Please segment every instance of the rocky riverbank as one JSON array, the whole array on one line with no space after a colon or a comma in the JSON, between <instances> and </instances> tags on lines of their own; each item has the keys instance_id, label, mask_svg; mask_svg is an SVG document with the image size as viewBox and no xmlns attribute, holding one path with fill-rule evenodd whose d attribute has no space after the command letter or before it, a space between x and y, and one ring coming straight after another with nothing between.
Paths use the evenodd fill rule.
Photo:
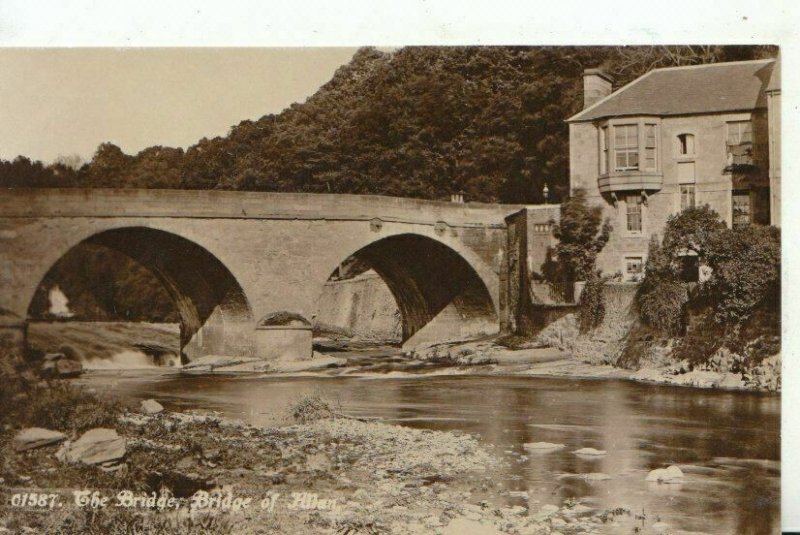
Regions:
<instances>
[{"instance_id":1,"label":"rocky riverbank","mask_svg":"<svg viewBox=\"0 0 800 535\"><path fill-rule=\"evenodd\" d=\"M530 534L611 533L632 532L634 526L665 534L667 526L636 516L626 509L600 510L570 499L556 506L516 495L517 505L509 505L509 497L494 484L492 474L503 458L472 435L414 429L342 416L323 400L314 397L295 404L285 426L258 428L208 414L167 412L155 400L123 413L106 429L82 431L4 429L0 443L4 455L0 480L3 497L0 533L230 533L243 534L350 533Z\"/></svg>"},{"instance_id":2,"label":"rocky riverbank","mask_svg":"<svg viewBox=\"0 0 800 535\"><path fill-rule=\"evenodd\" d=\"M460 373L505 374L540 376L623 379L649 383L691 387L774 392L781 391L781 358L779 354L766 359L758 366L745 370L731 371L730 357L720 356L704 366L691 366L686 362L672 362L666 359L660 363L651 363L636 370L613 366L614 359L609 356L612 352L621 350L621 344L604 340L575 340L562 346L575 352L570 352L547 345L541 341L529 341L510 348L500 338L487 340L439 344L417 348L410 354L413 359L428 362L448 363Z\"/></svg>"}]
</instances>

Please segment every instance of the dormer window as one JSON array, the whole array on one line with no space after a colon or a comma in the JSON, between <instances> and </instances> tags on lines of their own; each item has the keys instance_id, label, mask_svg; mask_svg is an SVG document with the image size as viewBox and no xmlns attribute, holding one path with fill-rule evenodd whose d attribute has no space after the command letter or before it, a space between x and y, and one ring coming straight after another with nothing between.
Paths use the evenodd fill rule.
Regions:
<instances>
[{"instance_id":1,"label":"dormer window","mask_svg":"<svg viewBox=\"0 0 800 535\"><path fill-rule=\"evenodd\" d=\"M680 156L693 156L695 153L695 144L694 135L686 133L678 135L678 151Z\"/></svg>"}]
</instances>

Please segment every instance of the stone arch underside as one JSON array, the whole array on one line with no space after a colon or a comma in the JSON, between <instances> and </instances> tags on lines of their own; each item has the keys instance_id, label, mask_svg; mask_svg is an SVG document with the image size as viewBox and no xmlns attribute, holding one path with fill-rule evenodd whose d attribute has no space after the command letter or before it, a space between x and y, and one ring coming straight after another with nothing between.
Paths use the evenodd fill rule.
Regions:
<instances>
[{"instance_id":1,"label":"stone arch underside","mask_svg":"<svg viewBox=\"0 0 800 535\"><path fill-rule=\"evenodd\" d=\"M381 239L366 246L352 255L370 266L386 283L394 297L402 317L402 339L404 343L461 338L497 331L497 312L486 284L471 265L457 252L439 241L417 234L401 234ZM427 331L424 336L420 334L423 330Z\"/></svg>"},{"instance_id":2,"label":"stone arch underside","mask_svg":"<svg viewBox=\"0 0 800 535\"><path fill-rule=\"evenodd\" d=\"M252 315L249 303L242 289L232 274L212 253L193 242L170 232L144 227L126 227L99 232L79 243L106 247L129 257L151 271L163 285L173 300L180 318L180 344L183 355L190 359L209 354L238 355L251 355L253 351L252 326Z\"/></svg>"}]
</instances>

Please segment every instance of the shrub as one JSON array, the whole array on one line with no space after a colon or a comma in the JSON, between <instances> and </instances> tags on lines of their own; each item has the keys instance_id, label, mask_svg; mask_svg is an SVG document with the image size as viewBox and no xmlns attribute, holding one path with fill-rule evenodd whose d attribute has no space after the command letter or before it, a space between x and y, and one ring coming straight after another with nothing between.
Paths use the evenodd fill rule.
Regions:
<instances>
[{"instance_id":1,"label":"shrub","mask_svg":"<svg viewBox=\"0 0 800 535\"><path fill-rule=\"evenodd\" d=\"M715 300L715 316L718 322L738 326L744 323L759 307L777 308L780 291L781 254L780 247L780 230L774 227L753 226L737 229L725 229L717 233L709 240L708 249L705 258L707 263L712 269L712 276L704 286L704 291Z\"/></svg>"},{"instance_id":2,"label":"shrub","mask_svg":"<svg viewBox=\"0 0 800 535\"><path fill-rule=\"evenodd\" d=\"M660 245L655 237L650 241L648 258L645 268L645 277L637 292L636 303L639 313L639 317L645 324L661 334L674 336L682 333L685 327L685 306L688 301L688 294L686 285L677 278L671 257Z\"/></svg>"},{"instance_id":3,"label":"shrub","mask_svg":"<svg viewBox=\"0 0 800 535\"><path fill-rule=\"evenodd\" d=\"M579 320L579 332L585 333L595 328L601 324L605 316L605 303L604 290L607 280L598 273L594 273L587 281L580 298L579 303L578 322Z\"/></svg>"},{"instance_id":4,"label":"shrub","mask_svg":"<svg viewBox=\"0 0 800 535\"><path fill-rule=\"evenodd\" d=\"M609 239L612 228L608 221L602 222L602 209L598 206L588 207L586 200L586 194L584 190L578 189L561 206L561 213L559 222L554 227L553 234L560 242L554 247L554 252L558 260L560 279L570 281L587 280L594 275L595 265L597 256Z\"/></svg>"},{"instance_id":5,"label":"shrub","mask_svg":"<svg viewBox=\"0 0 800 535\"><path fill-rule=\"evenodd\" d=\"M56 430L80 432L89 428L113 424L123 409L119 402L102 400L80 388L66 381L54 381L47 383L40 381L32 369L39 364L35 362L15 362L7 349L0 348L0 382L3 386L0 390L0 424L7 424L14 427L27 426L43 427Z\"/></svg>"},{"instance_id":6,"label":"shrub","mask_svg":"<svg viewBox=\"0 0 800 535\"><path fill-rule=\"evenodd\" d=\"M318 394L313 394L302 398L295 402L290 408L290 413L296 422L303 423L307 423L322 419L334 417L335 413L331 405Z\"/></svg>"}]
</instances>

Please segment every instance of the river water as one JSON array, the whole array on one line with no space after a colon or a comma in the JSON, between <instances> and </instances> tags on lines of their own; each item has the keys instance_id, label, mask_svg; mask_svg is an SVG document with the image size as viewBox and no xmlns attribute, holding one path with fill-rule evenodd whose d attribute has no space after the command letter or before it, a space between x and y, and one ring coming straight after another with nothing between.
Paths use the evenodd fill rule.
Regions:
<instances>
[{"instance_id":1,"label":"river water","mask_svg":"<svg viewBox=\"0 0 800 535\"><path fill-rule=\"evenodd\" d=\"M212 410L259 425L276 424L284 418L289 403L303 395L318 393L340 405L342 412L412 427L473 433L508 462L493 475L500 495L513 504L560 504L568 497L599 508L623 507L669 524L677 530L719 534L779 533L780 485L780 397L771 395L650 385L618 380L592 380L526 377L425 375L392 377L385 374L362 377L303 376L299 377L182 376L174 372L94 372L80 380L85 384L132 400L155 398L168 408ZM645 483L647 471L678 463L686 475L682 484ZM524 449L524 443L548 442L566 445L563 449L539 453ZM574 450L588 447L606 451L606 455L593 458L574 455ZM610 479L594 481L579 476L591 473L605 473Z\"/></svg>"}]
</instances>

